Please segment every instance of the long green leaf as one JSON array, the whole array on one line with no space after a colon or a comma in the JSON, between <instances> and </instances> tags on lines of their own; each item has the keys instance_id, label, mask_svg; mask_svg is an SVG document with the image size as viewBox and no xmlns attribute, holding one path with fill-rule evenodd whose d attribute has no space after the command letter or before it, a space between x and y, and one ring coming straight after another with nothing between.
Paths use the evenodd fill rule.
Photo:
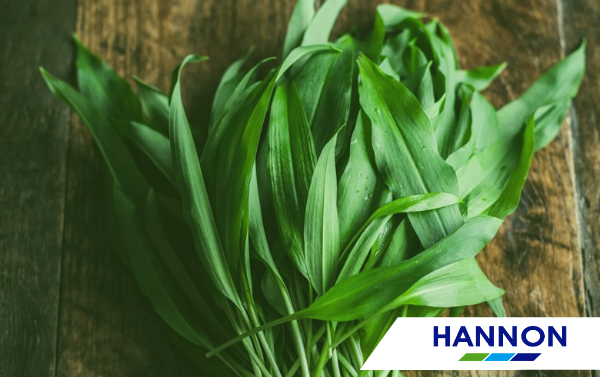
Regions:
<instances>
[{"instance_id":1,"label":"long green leaf","mask_svg":"<svg viewBox=\"0 0 600 377\"><path fill-rule=\"evenodd\" d=\"M340 50L331 45L325 44L320 45L316 45L304 46L298 47L291 51L287 57L284 61L277 75L276 80L277 81L291 68L294 63L303 58L309 55L322 52L341 52Z\"/></svg>"},{"instance_id":2,"label":"long green leaf","mask_svg":"<svg viewBox=\"0 0 600 377\"><path fill-rule=\"evenodd\" d=\"M102 154L113 177L117 183L137 206L142 206L149 188L148 184L140 172L125 144L105 114L91 102L69 85L53 76L42 68L40 70L47 85L54 95L65 102L78 114L93 136Z\"/></svg>"},{"instance_id":3,"label":"long green leaf","mask_svg":"<svg viewBox=\"0 0 600 377\"><path fill-rule=\"evenodd\" d=\"M324 44L328 42L329 37L339 13L346 4L348 0L326 0L320 8L306 29L302 41L302 46L305 46L319 44Z\"/></svg>"},{"instance_id":4,"label":"long green leaf","mask_svg":"<svg viewBox=\"0 0 600 377\"><path fill-rule=\"evenodd\" d=\"M170 100L170 114L169 123L174 166L177 184L182 200L185 219L192 232L197 253L202 261L205 269L219 291L241 309L241 304L230 273L220 241L210 204L192 135L182 102L179 78L181 70L188 63L201 61L206 59L189 54L177 69L177 78Z\"/></svg>"},{"instance_id":5,"label":"long green leaf","mask_svg":"<svg viewBox=\"0 0 600 377\"><path fill-rule=\"evenodd\" d=\"M503 217L513 212L518 204L522 187L527 174L532 154L534 150L533 130L528 129L534 124L530 122L525 130L523 140L517 137L507 140L501 139L479 153L475 154L464 166L457 170L460 190L460 196L465 202L467 207L466 216L471 217L484 213L499 200L501 201L493 212L493 216ZM511 180L514 187L507 186ZM507 193L503 194L506 189Z\"/></svg>"},{"instance_id":6,"label":"long green leaf","mask_svg":"<svg viewBox=\"0 0 600 377\"><path fill-rule=\"evenodd\" d=\"M469 70L460 70L456 72L456 80L459 82L471 85L478 91L482 91L486 89L496 77L500 75L506 67L506 63L502 63L497 65L491 66L487 66L479 67Z\"/></svg>"},{"instance_id":7,"label":"long green leaf","mask_svg":"<svg viewBox=\"0 0 600 377\"><path fill-rule=\"evenodd\" d=\"M221 126L225 127L248 94L248 89L255 84L257 73L260 68L267 63L275 59L271 57L262 60L249 70L239 81L235 80L236 85L233 90L229 93L231 89L228 85L222 89L227 92L222 94L225 96L228 92L226 101L223 107L215 106L211 114L211 118L209 126L209 137L217 137L217 135L222 135L222 131Z\"/></svg>"},{"instance_id":8,"label":"long green leaf","mask_svg":"<svg viewBox=\"0 0 600 377\"><path fill-rule=\"evenodd\" d=\"M150 121L151 126L157 131L166 136L168 136L169 103L168 96L157 88L151 85L146 83L139 78L135 76L133 77L136 82L138 87L138 91L143 110L147 115Z\"/></svg>"},{"instance_id":9,"label":"long green leaf","mask_svg":"<svg viewBox=\"0 0 600 377\"><path fill-rule=\"evenodd\" d=\"M319 295L323 295L334 283L340 249L339 240L339 225L337 209L337 181L335 165L335 150L337 139L335 135L326 145L316 165L309 191L306 208L304 235L305 245L306 265L309 279Z\"/></svg>"},{"instance_id":10,"label":"long green leaf","mask_svg":"<svg viewBox=\"0 0 600 377\"><path fill-rule=\"evenodd\" d=\"M386 28L391 28L399 25L407 19L411 18L418 19L426 17L426 14L405 9L395 5L391 4L381 4L377 6L377 11L380 15L383 21Z\"/></svg>"},{"instance_id":11,"label":"long green leaf","mask_svg":"<svg viewBox=\"0 0 600 377\"><path fill-rule=\"evenodd\" d=\"M211 306L205 299L196 286L185 267L173 248L168 238L167 234L160 217L159 206L155 193L151 190L149 193L143 213L143 221L148 239L152 244L163 262L166 269L177 283L188 300L195 310L199 312L202 323L207 325L205 328L210 332L218 332L221 337L231 336L232 332L226 332L223 327L221 322L217 319Z\"/></svg>"},{"instance_id":12,"label":"long green leaf","mask_svg":"<svg viewBox=\"0 0 600 377\"><path fill-rule=\"evenodd\" d=\"M272 105L269 123L268 143L269 147L268 156L268 167L271 186L275 218L281 235L284 248L299 271L306 275L306 271L304 255L304 216L309 189L316 161L316 155L314 145L306 117L296 89L293 83L285 83L277 88Z\"/></svg>"},{"instance_id":13,"label":"long green leaf","mask_svg":"<svg viewBox=\"0 0 600 377\"><path fill-rule=\"evenodd\" d=\"M408 290L413 284L426 275L438 269L459 261L473 257L493 238L502 221L492 217L476 217L467 222L453 233L447 236L431 247L413 258L395 266L378 268L355 275L337 284L306 310L303 315L311 318L334 321L346 321L366 317L376 312ZM380 290L382 286L388 287L384 290Z\"/></svg>"},{"instance_id":14,"label":"long green leaf","mask_svg":"<svg viewBox=\"0 0 600 377\"><path fill-rule=\"evenodd\" d=\"M431 192L444 192L457 196L458 192L456 177L452 168L442 160L437 151L432 129L427 117L421 109L419 103L406 87L385 74L365 56L360 56L359 63L361 80L359 88L361 104L372 123L372 144L378 169L395 198ZM409 214L409 218L424 246L430 246L460 226L462 222L457 206L450 207L430 212Z\"/></svg>"},{"instance_id":15,"label":"long green leaf","mask_svg":"<svg viewBox=\"0 0 600 377\"><path fill-rule=\"evenodd\" d=\"M408 290L389 305L390 309L406 305L411 305L437 307L452 307L473 305L492 300L504 295L504 291L494 286L480 269L473 257L446 266L436 270L420 279Z\"/></svg>"},{"instance_id":16,"label":"long green leaf","mask_svg":"<svg viewBox=\"0 0 600 377\"><path fill-rule=\"evenodd\" d=\"M520 199L522 190L527 177L532 158L535 150L535 146L534 133L535 123L532 117L527 124L523 134L522 146L518 160L502 193L498 199L487 212L487 214L501 218L505 217L514 212L518 206Z\"/></svg>"},{"instance_id":17,"label":"long green leaf","mask_svg":"<svg viewBox=\"0 0 600 377\"><path fill-rule=\"evenodd\" d=\"M377 173L372 161L373 160L370 133L370 121L364 112L360 112L355 128L351 138L349 159L343 172L338 185L338 207L341 245L346 245L371 214L381 205L382 197L387 197L387 190L382 181L378 178Z\"/></svg>"},{"instance_id":18,"label":"long green leaf","mask_svg":"<svg viewBox=\"0 0 600 377\"><path fill-rule=\"evenodd\" d=\"M236 88L243 79L245 75L242 72L242 68L250 56L253 51L253 47L243 57L233 62L227 69L222 76L214 96L211 113L210 126L209 130L214 126L214 122L218 115L222 114L227 103L232 96Z\"/></svg>"},{"instance_id":19,"label":"long green leaf","mask_svg":"<svg viewBox=\"0 0 600 377\"><path fill-rule=\"evenodd\" d=\"M549 105L538 108L535 113L535 147L536 151L543 148L549 144L558 134L569 109L571 105L571 98L568 97L560 99Z\"/></svg>"},{"instance_id":20,"label":"long green leaf","mask_svg":"<svg viewBox=\"0 0 600 377\"><path fill-rule=\"evenodd\" d=\"M347 35L336 42L333 46L343 51L341 53L331 54L317 54L311 57L302 68L295 80L302 103L312 132L317 154L319 156L324 146L343 125L348 123L351 105L353 77L355 73L356 44L353 38Z\"/></svg>"},{"instance_id":21,"label":"long green leaf","mask_svg":"<svg viewBox=\"0 0 600 377\"><path fill-rule=\"evenodd\" d=\"M134 144L148 157L164 176L168 181L175 185L174 172L170 142L168 138L161 133L140 123L134 122L121 124L121 132L123 132L126 138Z\"/></svg>"},{"instance_id":22,"label":"long green leaf","mask_svg":"<svg viewBox=\"0 0 600 377\"><path fill-rule=\"evenodd\" d=\"M378 209L367 221L357 233L360 236L356 244L350 252L340 273L337 282L342 281L348 277L356 274L364 264L369 250L377 238L388 219L394 214L407 213L414 213L434 210L459 203L459 199L453 195L441 193L433 193L431 194L426 194L403 197L395 200Z\"/></svg>"},{"instance_id":23,"label":"long green leaf","mask_svg":"<svg viewBox=\"0 0 600 377\"><path fill-rule=\"evenodd\" d=\"M306 28L308 27L315 14L315 0L298 0L291 15L283 47L283 57L286 58L290 53L290 52L301 44Z\"/></svg>"},{"instance_id":24,"label":"long green leaf","mask_svg":"<svg viewBox=\"0 0 600 377\"><path fill-rule=\"evenodd\" d=\"M212 206L215 219L223 247L227 257L228 265L235 277L245 248L248 223L248 205L249 185L260 136L275 82L276 72L271 72L266 78L255 85L247 88L241 96L241 100L237 108L230 109L220 124L209 137L201 157L201 166L206 178L207 190Z\"/></svg>"},{"instance_id":25,"label":"long green leaf","mask_svg":"<svg viewBox=\"0 0 600 377\"><path fill-rule=\"evenodd\" d=\"M102 112L108 117L123 121L133 121L142 122L143 120L141 105L137 97L126 80L120 77L103 61L89 51L80 41L76 35L74 35L76 45L77 57L76 62L79 88L82 94L88 99Z\"/></svg>"},{"instance_id":26,"label":"long green leaf","mask_svg":"<svg viewBox=\"0 0 600 377\"><path fill-rule=\"evenodd\" d=\"M190 342L208 349L212 347L206 334L197 329L192 327L174 303L165 285L160 266L154 261L149 253L152 246L145 237L141 220L133 204L128 198L118 187L114 186L113 194L114 198L114 204L120 226L123 232L127 250L133 271L140 287L146 296L151 300L157 313L179 334Z\"/></svg>"},{"instance_id":27,"label":"long green leaf","mask_svg":"<svg viewBox=\"0 0 600 377\"><path fill-rule=\"evenodd\" d=\"M559 63L554 66L544 74L518 99L509 103L499 110L498 114L500 129L506 139L515 135L521 130L527 119L534 115L539 108L552 104L559 100L566 98L572 98L576 95L584 73L585 67L585 53L586 43L584 40L578 49L572 53Z\"/></svg>"}]
</instances>

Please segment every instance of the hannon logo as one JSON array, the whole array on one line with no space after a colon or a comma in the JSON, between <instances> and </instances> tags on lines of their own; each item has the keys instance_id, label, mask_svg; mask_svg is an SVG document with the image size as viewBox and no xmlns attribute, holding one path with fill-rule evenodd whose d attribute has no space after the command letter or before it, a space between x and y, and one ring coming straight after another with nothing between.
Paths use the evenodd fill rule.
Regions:
<instances>
[{"instance_id":1,"label":"hannon logo","mask_svg":"<svg viewBox=\"0 0 600 377\"><path fill-rule=\"evenodd\" d=\"M600 318L481 318L460 317L418 318L403 317L397 319L367 360L361 369L366 370L560 370L576 369L595 370L600 369L600 346L596 343L600 337Z\"/></svg>"},{"instance_id":2,"label":"hannon logo","mask_svg":"<svg viewBox=\"0 0 600 377\"><path fill-rule=\"evenodd\" d=\"M560 326L560 332L553 326L548 326L545 328L531 325L523 328L519 331L517 326L512 326L508 329L504 326L488 326L487 328L480 326L475 326L475 332L472 337L466 326L460 326L454 337L452 334L452 326L445 326L442 332L439 326L433 326L433 347L439 347L442 340L444 347L456 347L462 343L466 344L469 347L490 347L510 345L512 347L517 347L523 345L527 347L537 347L541 345L546 341L549 347L558 346L566 347L567 343L567 326ZM535 361L542 353L504 353L506 352L480 353L465 353L458 361Z\"/></svg>"}]
</instances>

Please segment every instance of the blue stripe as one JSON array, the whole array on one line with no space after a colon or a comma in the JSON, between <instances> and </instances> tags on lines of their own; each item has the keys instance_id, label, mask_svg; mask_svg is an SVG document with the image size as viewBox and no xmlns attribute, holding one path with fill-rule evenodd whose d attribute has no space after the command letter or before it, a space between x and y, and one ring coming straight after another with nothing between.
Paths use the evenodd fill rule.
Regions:
<instances>
[{"instance_id":1,"label":"blue stripe","mask_svg":"<svg viewBox=\"0 0 600 377\"><path fill-rule=\"evenodd\" d=\"M533 361L537 359L541 354L542 353L518 353L509 361Z\"/></svg>"},{"instance_id":2,"label":"blue stripe","mask_svg":"<svg viewBox=\"0 0 600 377\"><path fill-rule=\"evenodd\" d=\"M516 354L514 353L492 353L484 360L487 361L509 361Z\"/></svg>"}]
</instances>

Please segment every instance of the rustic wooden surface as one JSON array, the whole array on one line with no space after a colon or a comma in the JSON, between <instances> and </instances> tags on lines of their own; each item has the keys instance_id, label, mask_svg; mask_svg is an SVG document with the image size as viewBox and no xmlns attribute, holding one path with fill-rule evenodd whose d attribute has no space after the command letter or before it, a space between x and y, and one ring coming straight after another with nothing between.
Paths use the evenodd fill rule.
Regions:
<instances>
[{"instance_id":1,"label":"rustic wooden surface","mask_svg":"<svg viewBox=\"0 0 600 377\"><path fill-rule=\"evenodd\" d=\"M171 69L189 52L211 56L210 62L186 70L185 97L192 122L205 121L217 81L227 65L255 45L254 61L279 53L294 0L53 0L2 0L0 6L0 186L0 377L95 376L192 376L195 372L170 348L164 329L112 250L106 229L104 186L106 171L88 132L64 105L50 96L36 69L41 65L60 77L73 79L73 48L69 34L76 29L82 41L124 75L134 74L166 90ZM542 72L578 45L583 37L588 37L588 69L578 98L558 139L535 156L519 210L505 223L500 234L478 259L492 281L507 290L505 302L510 316L600 316L600 206L600 130L598 125L600 94L600 2L581 0L475 1L419 0L393 2L438 17L448 26L457 46L462 68L507 61L508 69L485 94L497 107L522 93ZM339 33L352 25L369 26L377 0L350 0L335 31ZM553 372L529 371L525 372L412 372L410 376L458 375L469 376L593 376L593 371ZM469 315L490 315L485 305L467 310Z\"/></svg>"}]
</instances>

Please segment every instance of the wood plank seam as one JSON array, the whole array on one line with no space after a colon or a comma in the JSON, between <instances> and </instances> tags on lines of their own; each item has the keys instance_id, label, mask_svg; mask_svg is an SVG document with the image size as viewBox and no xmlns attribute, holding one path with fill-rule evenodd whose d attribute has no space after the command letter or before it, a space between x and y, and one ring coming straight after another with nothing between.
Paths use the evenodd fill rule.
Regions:
<instances>
[{"instance_id":1,"label":"wood plank seam","mask_svg":"<svg viewBox=\"0 0 600 377\"><path fill-rule=\"evenodd\" d=\"M563 124L566 130L568 150L572 151L567 156L572 185L575 204L573 209L575 213L577 239L577 251L580 255L580 268L585 276L585 259L582 252L583 238L583 223L584 219L582 216L581 209L579 205L581 198L579 183L576 173L575 161L576 149L576 144L574 138L574 128L577 127L577 122L574 108L572 104ZM564 19L563 0L556 0L558 28L562 57L563 59L569 52L567 50L564 26ZM582 313L590 317L587 290L585 284L585 279L581 278L581 282L584 294L583 307Z\"/></svg>"}]
</instances>

